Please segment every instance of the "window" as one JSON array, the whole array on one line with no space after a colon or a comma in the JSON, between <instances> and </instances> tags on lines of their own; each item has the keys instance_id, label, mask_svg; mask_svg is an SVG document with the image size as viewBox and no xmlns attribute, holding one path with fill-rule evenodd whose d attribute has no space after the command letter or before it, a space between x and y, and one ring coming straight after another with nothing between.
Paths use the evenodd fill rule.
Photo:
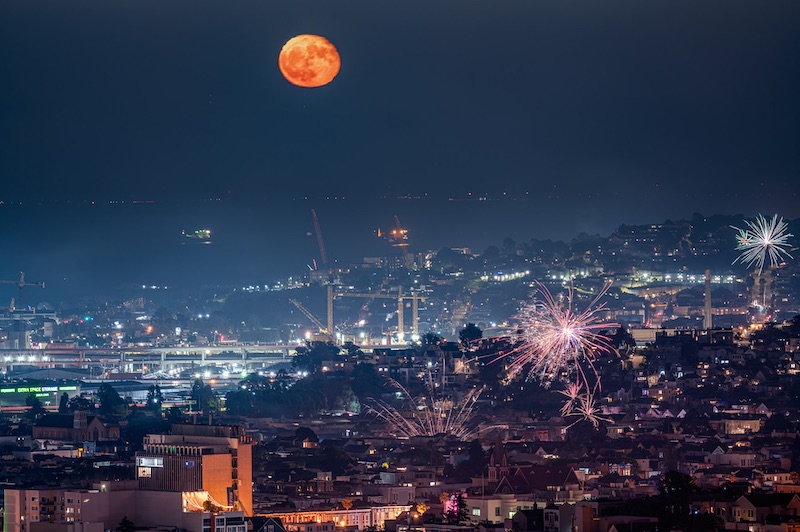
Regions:
<instances>
[{"instance_id":1,"label":"window","mask_svg":"<svg viewBox=\"0 0 800 532\"><path fill-rule=\"evenodd\" d=\"M137 457L137 466L144 467L163 467L163 458L159 457Z\"/></svg>"},{"instance_id":2,"label":"window","mask_svg":"<svg viewBox=\"0 0 800 532\"><path fill-rule=\"evenodd\" d=\"M475 516L479 516L481 515L481 511L480 508L476 507L473 507L472 510L472 515Z\"/></svg>"},{"instance_id":3,"label":"window","mask_svg":"<svg viewBox=\"0 0 800 532\"><path fill-rule=\"evenodd\" d=\"M495 516L500 516L501 514L501 508L499 507L495 507Z\"/></svg>"}]
</instances>

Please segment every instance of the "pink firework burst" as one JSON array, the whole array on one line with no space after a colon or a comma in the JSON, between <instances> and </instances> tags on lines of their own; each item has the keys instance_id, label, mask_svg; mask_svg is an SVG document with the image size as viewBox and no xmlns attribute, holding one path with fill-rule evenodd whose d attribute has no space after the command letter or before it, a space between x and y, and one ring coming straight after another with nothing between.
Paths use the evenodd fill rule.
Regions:
<instances>
[{"instance_id":1,"label":"pink firework burst","mask_svg":"<svg viewBox=\"0 0 800 532\"><path fill-rule=\"evenodd\" d=\"M558 302L545 286L539 283L538 291L541 297L523 306L517 315L520 325L517 339L519 345L510 353L514 358L509 367L509 373L514 376L530 365L529 375L543 382L560 380L567 375L577 373L580 377L577 381L588 385L587 370L597 375L594 363L598 354L616 352L610 341L602 332L619 327L617 323L603 323L599 315L606 309L604 304L598 305L598 301L610 289L611 283L607 282L583 311L575 311L574 290L570 288L564 301Z\"/></svg>"},{"instance_id":2,"label":"pink firework burst","mask_svg":"<svg viewBox=\"0 0 800 532\"><path fill-rule=\"evenodd\" d=\"M595 429L599 427L600 422L610 422L610 419L602 416L602 412L597 406L593 394L587 391L579 397L578 401L574 408L566 415L571 416L578 416L578 419L570 425L570 427L581 421L589 421L593 425Z\"/></svg>"},{"instance_id":3,"label":"pink firework burst","mask_svg":"<svg viewBox=\"0 0 800 532\"><path fill-rule=\"evenodd\" d=\"M561 410L561 415L566 416L573 412L577 403L579 402L583 387L581 383L575 382L566 385L565 390L560 390L557 392L565 396L566 400Z\"/></svg>"},{"instance_id":4,"label":"pink firework burst","mask_svg":"<svg viewBox=\"0 0 800 532\"><path fill-rule=\"evenodd\" d=\"M574 289L570 288L565 298L558 300L539 282L538 289L539 297L522 307L517 316L520 325L517 335L517 346L508 354L512 359L508 366L509 377L513 377L527 370L527 377L536 379L545 387L558 380L566 383L565 389L559 392L567 398L562 410L562 415L580 415L594 423L599 420L594 409L594 393L600 390L600 376L595 366L598 354L617 352L605 331L619 328L619 324L602 322L601 315L606 306L598 302L607 292L612 284L608 281L583 310L576 310Z\"/></svg>"}]
</instances>

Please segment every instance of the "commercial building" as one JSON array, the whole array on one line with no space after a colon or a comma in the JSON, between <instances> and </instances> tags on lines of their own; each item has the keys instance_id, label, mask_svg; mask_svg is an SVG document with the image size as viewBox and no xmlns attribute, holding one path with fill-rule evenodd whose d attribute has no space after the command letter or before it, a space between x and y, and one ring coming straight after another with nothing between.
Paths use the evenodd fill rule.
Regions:
<instances>
[{"instance_id":1,"label":"commercial building","mask_svg":"<svg viewBox=\"0 0 800 532\"><path fill-rule=\"evenodd\" d=\"M101 483L88 490L62 489L37 490L33 489L6 489L3 530L7 532L92 532L115 529L123 519L128 519L138 528L166 528L183 529L189 532L245 532L244 512L194 511L190 494L138 490L128 482L115 483Z\"/></svg>"},{"instance_id":2,"label":"commercial building","mask_svg":"<svg viewBox=\"0 0 800 532\"><path fill-rule=\"evenodd\" d=\"M201 509L205 507L242 511L246 516L252 516L252 439L246 435L241 427L227 426L177 424L172 426L171 434L164 435L158 434L145 436L144 449L136 454L136 473L139 489L144 490L179 492L205 492L208 498L189 497L189 501Z\"/></svg>"}]
</instances>

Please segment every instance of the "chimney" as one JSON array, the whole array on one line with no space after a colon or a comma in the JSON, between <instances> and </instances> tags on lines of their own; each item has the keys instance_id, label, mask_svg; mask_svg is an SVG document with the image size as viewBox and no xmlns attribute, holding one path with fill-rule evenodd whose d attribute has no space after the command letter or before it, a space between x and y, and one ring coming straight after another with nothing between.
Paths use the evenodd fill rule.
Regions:
<instances>
[{"instance_id":1,"label":"chimney","mask_svg":"<svg viewBox=\"0 0 800 532\"><path fill-rule=\"evenodd\" d=\"M705 269L705 298L704 321L704 328L707 330L711 330L713 326L712 317L711 290L711 274L710 269Z\"/></svg>"}]
</instances>

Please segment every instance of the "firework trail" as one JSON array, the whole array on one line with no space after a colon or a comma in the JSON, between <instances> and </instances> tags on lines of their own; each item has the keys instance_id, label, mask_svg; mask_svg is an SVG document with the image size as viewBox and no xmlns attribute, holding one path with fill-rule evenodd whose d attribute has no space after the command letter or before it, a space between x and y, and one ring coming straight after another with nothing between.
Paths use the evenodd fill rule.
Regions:
<instances>
[{"instance_id":1,"label":"firework trail","mask_svg":"<svg viewBox=\"0 0 800 532\"><path fill-rule=\"evenodd\" d=\"M605 419L600 417L594 397L601 389L600 376L594 364L600 353L617 353L609 338L602 333L607 330L621 327L615 323L602 323L600 315L605 309L605 304L597 304L612 284L608 281L582 312L575 310L574 290L570 288L564 301L558 302L544 285L538 284L539 297L522 307L517 316L520 326L516 336L517 346L502 357L512 357L508 367L509 379L527 370L526 378L538 380L546 389L554 382L563 382L566 389L558 391L567 398L561 410L562 416L579 416L596 426Z\"/></svg>"},{"instance_id":2,"label":"firework trail","mask_svg":"<svg viewBox=\"0 0 800 532\"><path fill-rule=\"evenodd\" d=\"M748 267L757 266L758 274L761 274L765 264L768 260L770 266L777 266L784 257L793 258L786 250L789 244L788 239L794 235L787 232L788 224L775 214L770 220L759 214L754 221L744 220L748 227L744 229L732 226L737 232L736 238L737 242L736 250L741 251L740 255L734 260L733 264L740 263Z\"/></svg>"}]
</instances>

